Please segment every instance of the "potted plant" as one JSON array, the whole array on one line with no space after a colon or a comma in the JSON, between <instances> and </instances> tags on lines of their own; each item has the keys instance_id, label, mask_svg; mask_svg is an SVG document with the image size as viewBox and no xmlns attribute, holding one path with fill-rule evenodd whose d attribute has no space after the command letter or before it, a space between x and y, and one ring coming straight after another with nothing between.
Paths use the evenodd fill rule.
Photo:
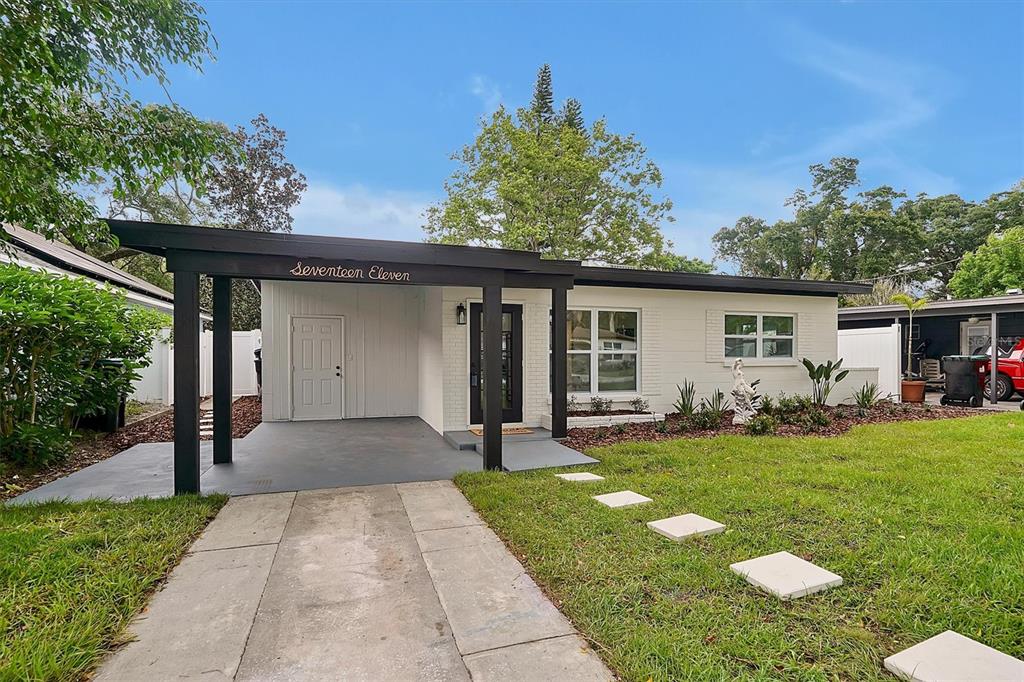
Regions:
<instances>
[{"instance_id":1,"label":"potted plant","mask_svg":"<svg viewBox=\"0 0 1024 682\"><path fill-rule=\"evenodd\" d=\"M915 299L906 293L898 293L891 298L892 302L906 307L908 311L908 319L906 356L907 362L901 385L901 401L911 403L923 403L926 385L925 379L913 372L912 359L912 339L913 315L915 311L923 309L927 304L927 300L923 298Z\"/></svg>"}]
</instances>

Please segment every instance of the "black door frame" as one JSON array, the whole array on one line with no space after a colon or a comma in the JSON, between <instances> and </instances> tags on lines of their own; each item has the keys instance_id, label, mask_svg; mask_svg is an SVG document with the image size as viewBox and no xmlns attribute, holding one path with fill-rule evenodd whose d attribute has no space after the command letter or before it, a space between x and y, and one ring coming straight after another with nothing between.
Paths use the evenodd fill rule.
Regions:
<instances>
[{"instance_id":1,"label":"black door frame","mask_svg":"<svg viewBox=\"0 0 1024 682\"><path fill-rule=\"evenodd\" d=\"M512 408L501 409L502 423L522 423L523 416L523 304L502 303L501 310L503 315L507 313L511 315L511 327L512 346L510 350L509 376L512 394ZM470 424L482 424L484 419L484 402L482 398L482 386L480 380L483 357L481 345L483 313L483 303L470 303L469 346Z\"/></svg>"}]
</instances>

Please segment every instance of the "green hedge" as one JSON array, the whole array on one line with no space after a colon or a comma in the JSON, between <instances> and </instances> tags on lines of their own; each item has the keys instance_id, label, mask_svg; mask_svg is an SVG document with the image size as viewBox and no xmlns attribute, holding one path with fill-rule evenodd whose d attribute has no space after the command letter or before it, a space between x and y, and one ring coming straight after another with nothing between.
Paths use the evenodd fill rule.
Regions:
<instances>
[{"instance_id":1,"label":"green hedge","mask_svg":"<svg viewBox=\"0 0 1024 682\"><path fill-rule=\"evenodd\" d=\"M8 264L0 264L0 455L0 459L22 465L38 466L65 455L80 417L104 412L105 405L116 404L120 396L130 392L132 382L138 378L137 370L149 364L148 354L157 330L166 324L167 316L149 309L131 306L118 291L98 288L92 280L54 275ZM99 361L117 357L125 362L122 368L105 366Z\"/></svg>"}]
</instances>

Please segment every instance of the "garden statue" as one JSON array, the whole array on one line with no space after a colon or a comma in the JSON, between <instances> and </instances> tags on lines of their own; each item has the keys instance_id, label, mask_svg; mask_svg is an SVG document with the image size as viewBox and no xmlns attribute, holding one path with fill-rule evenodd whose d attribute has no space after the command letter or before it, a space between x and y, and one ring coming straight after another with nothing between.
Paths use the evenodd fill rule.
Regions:
<instances>
[{"instance_id":1,"label":"garden statue","mask_svg":"<svg viewBox=\"0 0 1024 682\"><path fill-rule=\"evenodd\" d=\"M733 371L734 383L732 391L734 406L733 424L745 424L757 413L753 404L755 392L752 386L747 383L744 378L742 359L736 359L733 364Z\"/></svg>"}]
</instances>

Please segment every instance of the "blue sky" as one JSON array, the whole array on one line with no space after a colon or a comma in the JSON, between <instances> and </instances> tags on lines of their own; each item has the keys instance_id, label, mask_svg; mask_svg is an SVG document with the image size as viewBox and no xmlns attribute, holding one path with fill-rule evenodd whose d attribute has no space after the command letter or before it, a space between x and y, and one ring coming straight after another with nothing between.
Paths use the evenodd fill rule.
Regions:
<instances>
[{"instance_id":1,"label":"blue sky","mask_svg":"<svg viewBox=\"0 0 1024 682\"><path fill-rule=\"evenodd\" d=\"M308 178L310 189L295 212L295 232L419 240L423 208L442 197L442 183L454 167L449 154L473 140L480 118L500 104L514 108L529 102L536 71L543 62L552 64L556 101L572 96L582 101L587 120L603 115L613 131L636 134L665 173L664 192L674 200L677 221L664 229L680 253L710 258L713 231L747 213L771 219L789 215L783 202L797 186L807 186L807 166L841 154L859 157L864 188L886 183L914 194L955 192L973 200L983 198L1024 178L1024 3L649 3L446 3L206 2L218 56L201 74L175 69L169 89L174 99L200 116L240 125L262 111L289 135L288 156ZM163 101L162 91L143 83L134 89L143 100Z\"/></svg>"}]
</instances>

